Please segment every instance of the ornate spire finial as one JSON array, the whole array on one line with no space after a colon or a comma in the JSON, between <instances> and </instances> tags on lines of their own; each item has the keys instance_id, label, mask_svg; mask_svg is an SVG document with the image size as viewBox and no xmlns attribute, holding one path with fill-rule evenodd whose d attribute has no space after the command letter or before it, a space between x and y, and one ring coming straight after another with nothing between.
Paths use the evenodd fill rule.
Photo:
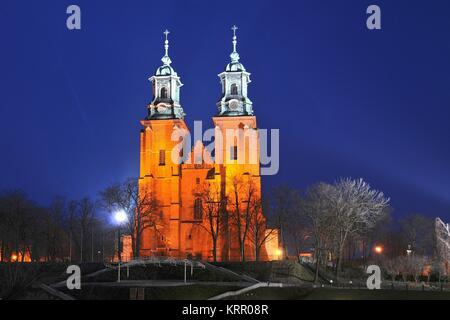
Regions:
<instances>
[{"instance_id":1,"label":"ornate spire finial","mask_svg":"<svg viewBox=\"0 0 450 320\"><path fill-rule=\"evenodd\" d=\"M163 58L160 60L166 65L170 65L171 63L171 61L168 55L168 49L169 47L168 34L171 32L166 29L163 33L164 33L165 37L164 47L165 49L165 54Z\"/></svg>"},{"instance_id":2,"label":"ornate spire finial","mask_svg":"<svg viewBox=\"0 0 450 320\"><path fill-rule=\"evenodd\" d=\"M236 30L239 28L235 25L232 25L234 26L230 29L233 31L233 42L232 40L233 46L233 51L230 56L231 60L234 61L238 61L239 59L239 55L236 50L237 41Z\"/></svg>"},{"instance_id":3,"label":"ornate spire finial","mask_svg":"<svg viewBox=\"0 0 450 320\"><path fill-rule=\"evenodd\" d=\"M233 25L231 29L232 31L233 29L233 34L235 38L236 36L236 30L239 28L235 25Z\"/></svg>"},{"instance_id":4,"label":"ornate spire finial","mask_svg":"<svg viewBox=\"0 0 450 320\"><path fill-rule=\"evenodd\" d=\"M234 26L230 29L233 30L233 52L236 52L236 46L237 42L236 31L238 28L236 25L232 25Z\"/></svg>"}]
</instances>

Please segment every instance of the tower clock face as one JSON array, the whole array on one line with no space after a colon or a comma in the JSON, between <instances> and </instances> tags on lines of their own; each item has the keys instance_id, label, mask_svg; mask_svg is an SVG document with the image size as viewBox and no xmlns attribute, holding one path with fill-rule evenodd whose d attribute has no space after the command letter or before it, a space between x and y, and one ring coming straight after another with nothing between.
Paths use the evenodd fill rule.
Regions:
<instances>
[{"instance_id":1,"label":"tower clock face","mask_svg":"<svg viewBox=\"0 0 450 320\"><path fill-rule=\"evenodd\" d=\"M239 101L234 99L232 100L230 100L229 105L229 109L234 111L238 109L239 105Z\"/></svg>"},{"instance_id":2,"label":"tower clock face","mask_svg":"<svg viewBox=\"0 0 450 320\"><path fill-rule=\"evenodd\" d=\"M157 105L157 111L161 113L166 111L168 109L169 105L162 103L161 103Z\"/></svg>"}]
</instances>

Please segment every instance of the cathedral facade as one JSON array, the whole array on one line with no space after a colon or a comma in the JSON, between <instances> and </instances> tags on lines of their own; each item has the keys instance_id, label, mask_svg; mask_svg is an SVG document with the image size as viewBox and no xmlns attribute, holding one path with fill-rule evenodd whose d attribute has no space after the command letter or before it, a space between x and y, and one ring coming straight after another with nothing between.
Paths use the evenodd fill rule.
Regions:
<instances>
[{"instance_id":1,"label":"cathedral facade","mask_svg":"<svg viewBox=\"0 0 450 320\"><path fill-rule=\"evenodd\" d=\"M251 260L264 260L273 259L267 248L278 248L276 233L266 228L266 220L262 212L261 199L261 185L259 151L259 137L256 120L253 110L252 102L248 97L248 85L250 81L250 75L243 66L236 48L237 42L236 27L233 27L233 50L230 56L231 60L223 72L219 74L222 95L217 104L217 114L212 119L215 138L215 147L214 152L205 147L201 141L196 141L193 148L187 138L190 133L184 119L185 114L181 104L180 91L182 84L180 78L171 65L171 60L168 54L168 31L165 32L165 54L161 60L162 64L149 79L152 87L153 99L147 106L148 114L141 122L143 128L140 135L140 167L139 188L141 198L151 192L157 200L158 222L153 227L143 230L140 249L141 256L166 256L178 258L192 257L204 260L228 261Z\"/></svg>"}]
</instances>

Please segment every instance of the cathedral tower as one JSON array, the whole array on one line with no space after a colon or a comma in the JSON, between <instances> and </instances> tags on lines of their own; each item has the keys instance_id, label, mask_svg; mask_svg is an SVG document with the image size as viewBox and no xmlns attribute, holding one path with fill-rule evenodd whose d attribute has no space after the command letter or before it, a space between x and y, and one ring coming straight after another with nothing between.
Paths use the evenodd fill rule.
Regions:
<instances>
[{"instance_id":1,"label":"cathedral tower","mask_svg":"<svg viewBox=\"0 0 450 320\"><path fill-rule=\"evenodd\" d=\"M226 67L224 72L218 74L222 87L222 96L220 100L217 104L218 110L217 116L213 118L217 136L223 136L223 143L216 145L216 155L219 154L218 164L222 164L227 167L230 175L249 174L256 177L260 176L259 145L259 138L257 129L256 118L253 114L252 102L248 97L248 85L250 82L250 75L239 60L240 58L236 50L237 40L236 33L237 27L233 25L233 50L230 56L231 60Z\"/></svg>"},{"instance_id":2,"label":"cathedral tower","mask_svg":"<svg viewBox=\"0 0 450 320\"><path fill-rule=\"evenodd\" d=\"M169 43L167 29L165 35L163 63L149 79L152 86L153 99L147 106L148 113L145 119L141 121L143 128L141 134L139 191L141 198L152 192L157 202L157 209L151 211L158 215L157 227L144 229L141 239L141 256L161 255L179 258L194 257L204 260L212 260L215 255L218 261L237 261L241 259L242 242L245 244L245 259L250 260L255 259L256 248L249 235L245 240L241 240L242 228L249 224L245 222L232 220L248 210L250 201L258 222L265 222L260 207L261 191L259 144L259 135L251 101L248 97L248 85L250 81L250 75L243 66L236 48L237 44L236 26L233 31L231 60L223 72L218 75L222 86L222 94L217 106L217 114L213 119L215 134L214 156L200 142L194 141L195 147L191 150L179 149L181 141L185 148L191 142L182 135L174 139L174 135L181 129L185 134L189 133L184 118L185 114L180 101L180 89L182 85L179 77L172 67L168 53ZM211 225L219 226L220 219L220 227L212 239ZM260 253L260 260L267 260L267 255L263 247ZM207 213L211 206L217 209L212 215ZM217 250L213 250L212 242L217 243ZM198 160L196 150L201 150ZM265 233L265 223L260 232ZM212 193L215 197L209 198Z\"/></svg>"},{"instance_id":3,"label":"cathedral tower","mask_svg":"<svg viewBox=\"0 0 450 320\"><path fill-rule=\"evenodd\" d=\"M233 50L230 56L231 60L223 72L218 75L222 86L222 97L217 104L218 112L217 116L213 118L216 134L216 171L221 172L225 195L233 195L238 187L241 194L240 201L245 202L245 189L253 188L253 200L261 200L261 195L259 134L257 128L256 118L253 114L252 102L248 97L248 85L250 81L250 75L240 61L240 57L236 49L237 43L236 26L232 26L233 36L232 40ZM223 249L229 251L229 260L239 260L239 245L238 241L239 233L234 226L237 222L228 221L228 231L222 236L228 238L228 247ZM250 243L245 244L246 259L253 259L254 249ZM219 135L222 139L222 143L217 143ZM229 211L237 210L234 208Z\"/></svg>"},{"instance_id":4,"label":"cathedral tower","mask_svg":"<svg viewBox=\"0 0 450 320\"><path fill-rule=\"evenodd\" d=\"M169 31L165 30L165 54L161 60L163 64L158 68L153 76L148 79L152 83L153 100L147 105L148 115L141 123L143 127L140 138L141 145L140 154L140 173L139 186L141 194L150 190L158 200L161 219L156 231L149 227L143 233L141 242L141 252L142 256L157 255L167 255L171 252L176 254L179 249L180 189L180 164L172 158L172 151L178 142L171 139L174 128L187 129L184 119L185 115L180 103L180 89L182 84L177 74L171 66L171 60L168 54L169 43L168 38Z\"/></svg>"},{"instance_id":5,"label":"cathedral tower","mask_svg":"<svg viewBox=\"0 0 450 320\"><path fill-rule=\"evenodd\" d=\"M220 100L217 104L219 116L236 116L253 115L252 104L247 95L247 87L250 82L250 73L246 72L243 64L239 62L240 56L236 50L237 40L236 33L237 27L233 25L233 51L230 55L231 61L226 67L225 71L218 75L220 79L222 87L222 96Z\"/></svg>"}]
</instances>

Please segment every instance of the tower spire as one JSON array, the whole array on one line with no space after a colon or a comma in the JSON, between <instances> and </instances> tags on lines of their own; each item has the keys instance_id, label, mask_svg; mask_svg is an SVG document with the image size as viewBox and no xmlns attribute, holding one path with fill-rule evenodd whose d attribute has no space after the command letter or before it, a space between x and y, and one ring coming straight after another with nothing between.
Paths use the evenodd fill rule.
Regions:
<instances>
[{"instance_id":1,"label":"tower spire","mask_svg":"<svg viewBox=\"0 0 450 320\"><path fill-rule=\"evenodd\" d=\"M232 40L233 46L233 51L230 55L231 60L232 62L236 62L239 61L239 55L236 50L237 42L236 30L239 28L235 25L232 25L234 26L230 29L233 31L233 42Z\"/></svg>"},{"instance_id":2,"label":"tower spire","mask_svg":"<svg viewBox=\"0 0 450 320\"><path fill-rule=\"evenodd\" d=\"M222 86L222 96L217 104L219 116L246 116L253 115L252 103L248 96L247 87L250 82L250 74L239 60L240 58L236 48L237 46L237 41L236 30L238 30L238 26L234 25L231 28L233 33L232 42L233 46L233 50L230 55L231 61L227 65L224 72L220 73L219 76Z\"/></svg>"},{"instance_id":3,"label":"tower spire","mask_svg":"<svg viewBox=\"0 0 450 320\"><path fill-rule=\"evenodd\" d=\"M164 65L169 65L171 64L171 60L169 56L168 55L168 49L169 47L168 34L171 32L166 29L164 32L165 38L164 46L165 50L165 54L161 60L162 61Z\"/></svg>"},{"instance_id":4,"label":"tower spire","mask_svg":"<svg viewBox=\"0 0 450 320\"><path fill-rule=\"evenodd\" d=\"M183 119L184 115L185 115L180 103L180 89L183 84L181 82L179 77L171 65L172 62L168 54L169 44L168 36L170 32L166 29L163 33L165 38L164 41L164 45L165 53L161 60L163 65L159 66L153 76L149 78L150 82L152 83L153 99L151 103L147 106L149 112L147 118L148 119Z\"/></svg>"}]
</instances>

